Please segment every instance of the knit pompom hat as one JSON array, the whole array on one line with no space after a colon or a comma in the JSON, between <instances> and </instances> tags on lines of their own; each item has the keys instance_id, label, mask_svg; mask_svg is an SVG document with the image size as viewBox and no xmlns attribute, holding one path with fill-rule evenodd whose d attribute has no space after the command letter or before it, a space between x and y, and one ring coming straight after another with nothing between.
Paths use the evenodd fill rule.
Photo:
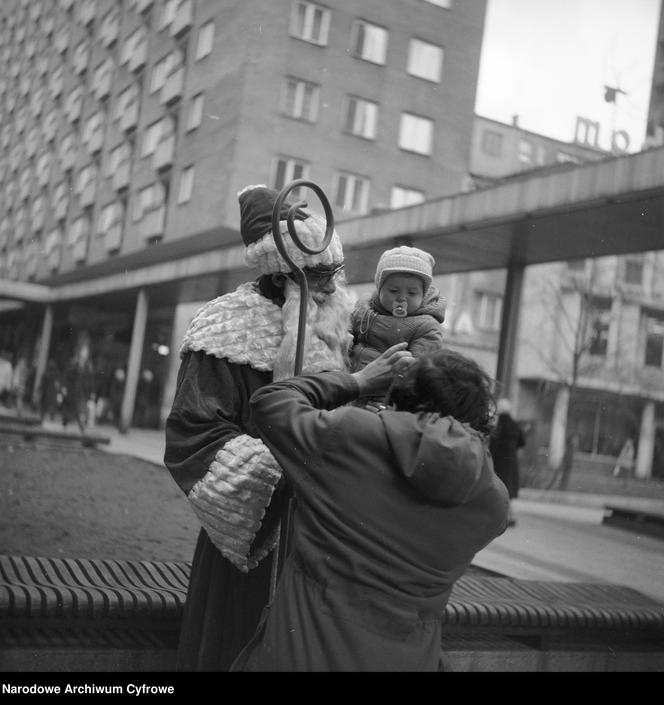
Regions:
<instances>
[{"instance_id":1,"label":"knit pompom hat","mask_svg":"<svg viewBox=\"0 0 664 705\"><path fill-rule=\"evenodd\" d=\"M280 254L272 234L272 212L279 193L263 185L246 186L238 194L241 217L241 236L246 247L245 260L249 267L257 269L263 274L290 272L292 268ZM341 242L335 230L327 248L318 254L310 254L302 251L293 241L289 234L286 220L291 203L283 202L280 213L281 231L285 247L293 262L300 267L333 266L343 263L344 259ZM312 249L319 249L325 236L326 224L325 218L300 208L295 213L294 223L297 234L303 244Z\"/></svg>"},{"instance_id":2,"label":"knit pompom hat","mask_svg":"<svg viewBox=\"0 0 664 705\"><path fill-rule=\"evenodd\" d=\"M399 273L412 274L421 277L424 283L424 293L428 290L432 283L433 269L435 261L432 255L420 249L407 246L401 246L386 251L381 255L376 269L375 280L376 288L379 292L389 274Z\"/></svg>"}]
</instances>

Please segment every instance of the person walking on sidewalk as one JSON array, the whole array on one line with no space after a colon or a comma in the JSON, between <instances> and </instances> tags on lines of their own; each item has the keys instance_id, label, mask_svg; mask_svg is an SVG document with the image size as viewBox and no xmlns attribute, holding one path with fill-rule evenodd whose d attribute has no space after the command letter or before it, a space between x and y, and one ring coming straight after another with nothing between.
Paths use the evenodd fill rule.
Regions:
<instances>
[{"instance_id":1,"label":"person walking on sidewalk","mask_svg":"<svg viewBox=\"0 0 664 705\"><path fill-rule=\"evenodd\" d=\"M519 450L525 446L525 437L521 428L511 415L511 401L505 397L497 400L497 409L498 418L490 437L490 449L494 465L495 472L507 488L510 500L508 523L510 527L516 525L516 519L513 509L512 500L518 497L520 483Z\"/></svg>"}]
</instances>

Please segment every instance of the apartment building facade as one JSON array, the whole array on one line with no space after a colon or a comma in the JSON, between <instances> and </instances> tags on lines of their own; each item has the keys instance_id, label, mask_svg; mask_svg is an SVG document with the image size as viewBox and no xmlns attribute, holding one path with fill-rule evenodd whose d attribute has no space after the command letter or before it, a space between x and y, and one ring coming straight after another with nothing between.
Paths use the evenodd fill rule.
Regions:
<instances>
[{"instance_id":1,"label":"apartment building facade","mask_svg":"<svg viewBox=\"0 0 664 705\"><path fill-rule=\"evenodd\" d=\"M324 3L295 0L7 0L0 7L0 278L12 284L48 286L48 296L18 297L0 310L0 349L31 356L37 382L49 356L64 364L82 334L90 340L102 387L117 366L129 367L123 414L129 424L141 369L150 368L160 382L161 421L174 388L178 342L191 315L203 302L231 288L235 282L224 275L224 250L240 243L237 192L247 184L262 183L278 188L295 178L313 179L327 193L337 218L403 205L459 190L466 176L486 0L333 0Z\"/></svg>"}]
</instances>

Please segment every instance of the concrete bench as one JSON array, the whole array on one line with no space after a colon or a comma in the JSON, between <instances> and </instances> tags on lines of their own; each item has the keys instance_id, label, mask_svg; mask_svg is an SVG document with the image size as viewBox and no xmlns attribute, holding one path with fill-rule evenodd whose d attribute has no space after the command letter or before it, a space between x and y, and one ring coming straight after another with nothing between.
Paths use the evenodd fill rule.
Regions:
<instances>
[{"instance_id":1,"label":"concrete bench","mask_svg":"<svg viewBox=\"0 0 664 705\"><path fill-rule=\"evenodd\" d=\"M101 444L110 444L110 437L99 434L91 433L70 432L66 430L48 429L41 426L31 424L5 423L0 423L0 436L10 439L15 438L24 442L35 442L46 441L52 443L68 445L79 443L85 447L95 447Z\"/></svg>"},{"instance_id":2,"label":"concrete bench","mask_svg":"<svg viewBox=\"0 0 664 705\"><path fill-rule=\"evenodd\" d=\"M619 527L658 538L664 538L664 513L653 510L640 507L611 505L605 505L602 523L608 525Z\"/></svg>"},{"instance_id":3,"label":"concrete bench","mask_svg":"<svg viewBox=\"0 0 664 705\"><path fill-rule=\"evenodd\" d=\"M190 567L187 563L0 556L0 671L173 671L179 628L185 601ZM457 582L443 617L443 651L447 671L633 671L664 670L664 606L626 587L611 585L556 583L489 577L465 576Z\"/></svg>"}]
</instances>

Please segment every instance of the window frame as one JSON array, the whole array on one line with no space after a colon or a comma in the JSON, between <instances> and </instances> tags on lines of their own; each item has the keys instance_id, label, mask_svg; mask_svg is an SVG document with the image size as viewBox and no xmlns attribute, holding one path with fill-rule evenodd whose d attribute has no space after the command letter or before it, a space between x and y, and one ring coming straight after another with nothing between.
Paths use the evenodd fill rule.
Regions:
<instances>
[{"instance_id":1,"label":"window frame","mask_svg":"<svg viewBox=\"0 0 664 705\"><path fill-rule=\"evenodd\" d=\"M433 143L435 122L432 119L406 111L402 111L400 117L398 139L398 147L404 151L423 156L430 156L433 151ZM428 126L428 134L422 135L419 127ZM420 149L420 142L424 141L427 143L426 147ZM408 123L413 129L408 130Z\"/></svg>"},{"instance_id":2,"label":"window frame","mask_svg":"<svg viewBox=\"0 0 664 705\"><path fill-rule=\"evenodd\" d=\"M347 95L345 103L344 130L349 134L364 139L371 140L375 140L377 135L378 116L379 106L376 102L354 95Z\"/></svg>"},{"instance_id":3,"label":"window frame","mask_svg":"<svg viewBox=\"0 0 664 705\"><path fill-rule=\"evenodd\" d=\"M376 65L385 65L387 60L387 52L389 41L389 32L387 28L381 26L363 19L356 19L353 24L351 35L351 52L354 57Z\"/></svg>"},{"instance_id":4,"label":"window frame","mask_svg":"<svg viewBox=\"0 0 664 705\"><path fill-rule=\"evenodd\" d=\"M289 35L294 38L319 46L327 46L329 35L329 31L331 15L330 9L322 5L304 0L292 0L289 25ZM316 12L320 12L320 21L317 23L316 21ZM304 10L301 18L299 11ZM318 32L314 31L318 23Z\"/></svg>"},{"instance_id":5,"label":"window frame","mask_svg":"<svg viewBox=\"0 0 664 705\"><path fill-rule=\"evenodd\" d=\"M435 83L441 83L444 63L444 48L441 46L416 37L412 37L409 42L406 70L409 75L424 80ZM438 54L435 63L427 61L426 52L433 54L434 49Z\"/></svg>"}]
</instances>

